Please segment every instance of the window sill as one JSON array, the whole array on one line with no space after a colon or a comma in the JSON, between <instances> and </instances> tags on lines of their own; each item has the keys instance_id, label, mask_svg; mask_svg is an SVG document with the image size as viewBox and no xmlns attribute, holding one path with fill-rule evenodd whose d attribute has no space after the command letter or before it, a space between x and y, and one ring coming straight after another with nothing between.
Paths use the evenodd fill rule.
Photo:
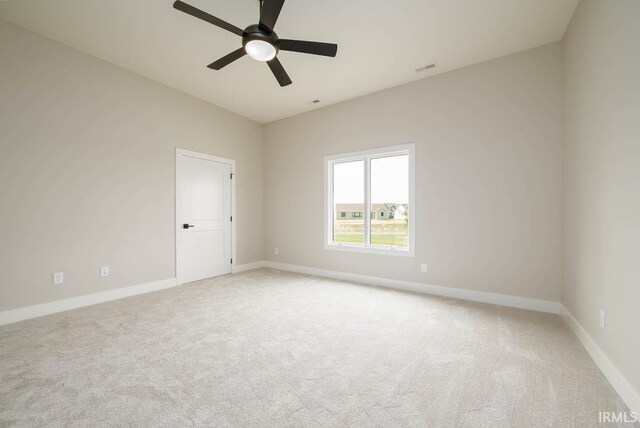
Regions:
<instances>
[{"instance_id":1,"label":"window sill","mask_svg":"<svg viewBox=\"0 0 640 428\"><path fill-rule=\"evenodd\" d=\"M414 257L414 252L410 249L386 246L374 247L375 246L365 247L360 245L344 244L335 244L325 244L325 250L345 251L350 252L370 254L387 255L405 257Z\"/></svg>"}]
</instances>

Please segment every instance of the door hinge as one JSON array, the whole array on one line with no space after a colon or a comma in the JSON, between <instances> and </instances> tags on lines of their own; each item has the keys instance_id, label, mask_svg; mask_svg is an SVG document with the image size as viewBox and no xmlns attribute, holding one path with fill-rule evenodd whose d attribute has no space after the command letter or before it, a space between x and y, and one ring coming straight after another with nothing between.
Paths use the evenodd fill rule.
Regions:
<instances>
[{"instance_id":1,"label":"door hinge","mask_svg":"<svg viewBox=\"0 0 640 428\"><path fill-rule=\"evenodd\" d=\"M233 221L233 217L231 215L230 217L230 221Z\"/></svg>"},{"instance_id":2,"label":"door hinge","mask_svg":"<svg viewBox=\"0 0 640 428\"><path fill-rule=\"evenodd\" d=\"M233 264L233 259L231 259L231 264Z\"/></svg>"},{"instance_id":3,"label":"door hinge","mask_svg":"<svg viewBox=\"0 0 640 428\"><path fill-rule=\"evenodd\" d=\"M230 179L233 179L234 175L234 173L230 173Z\"/></svg>"}]
</instances>

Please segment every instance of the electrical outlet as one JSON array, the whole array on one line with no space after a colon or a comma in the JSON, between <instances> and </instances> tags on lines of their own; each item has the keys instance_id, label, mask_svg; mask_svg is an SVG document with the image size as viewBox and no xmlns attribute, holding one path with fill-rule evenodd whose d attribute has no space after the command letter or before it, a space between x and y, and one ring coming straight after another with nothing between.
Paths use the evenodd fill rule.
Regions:
<instances>
[{"instance_id":1,"label":"electrical outlet","mask_svg":"<svg viewBox=\"0 0 640 428\"><path fill-rule=\"evenodd\" d=\"M53 284L63 284L64 282L64 273L62 272L57 272L53 274Z\"/></svg>"},{"instance_id":2,"label":"electrical outlet","mask_svg":"<svg viewBox=\"0 0 640 428\"><path fill-rule=\"evenodd\" d=\"M109 276L109 266L102 266L100 270L100 276L103 277Z\"/></svg>"},{"instance_id":3,"label":"electrical outlet","mask_svg":"<svg viewBox=\"0 0 640 428\"><path fill-rule=\"evenodd\" d=\"M427 270L427 265L426 263L422 263L421 266L421 272L426 273L428 269Z\"/></svg>"},{"instance_id":4,"label":"electrical outlet","mask_svg":"<svg viewBox=\"0 0 640 428\"><path fill-rule=\"evenodd\" d=\"M279 250L278 248L274 248L274 254L277 255L279 254Z\"/></svg>"},{"instance_id":5,"label":"electrical outlet","mask_svg":"<svg viewBox=\"0 0 640 428\"><path fill-rule=\"evenodd\" d=\"M605 322L606 318L605 311L602 309L600 309L600 313L599 322L600 328L603 329L605 328Z\"/></svg>"}]
</instances>

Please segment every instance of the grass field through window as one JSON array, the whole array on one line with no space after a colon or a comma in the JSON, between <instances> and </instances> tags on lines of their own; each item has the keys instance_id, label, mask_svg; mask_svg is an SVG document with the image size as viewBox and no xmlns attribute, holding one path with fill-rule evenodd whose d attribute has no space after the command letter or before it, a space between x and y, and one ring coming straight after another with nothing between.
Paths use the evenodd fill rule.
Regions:
<instances>
[{"instance_id":1,"label":"grass field through window","mask_svg":"<svg viewBox=\"0 0 640 428\"><path fill-rule=\"evenodd\" d=\"M408 246L408 228L406 220L371 220L371 245ZM364 243L364 225L362 220L334 220L334 242L339 243Z\"/></svg>"}]
</instances>

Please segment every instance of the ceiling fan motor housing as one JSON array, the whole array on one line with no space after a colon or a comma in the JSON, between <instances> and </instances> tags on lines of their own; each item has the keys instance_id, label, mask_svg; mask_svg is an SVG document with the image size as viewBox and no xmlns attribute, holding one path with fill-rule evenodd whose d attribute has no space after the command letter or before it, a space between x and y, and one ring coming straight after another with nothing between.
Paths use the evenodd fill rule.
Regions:
<instances>
[{"instance_id":1,"label":"ceiling fan motor housing","mask_svg":"<svg viewBox=\"0 0 640 428\"><path fill-rule=\"evenodd\" d=\"M279 51L279 40L277 35L275 32L264 29L257 24L248 26L244 31L242 37L242 43L244 48L251 41L257 40L266 42L272 45L276 49L276 55Z\"/></svg>"}]
</instances>

